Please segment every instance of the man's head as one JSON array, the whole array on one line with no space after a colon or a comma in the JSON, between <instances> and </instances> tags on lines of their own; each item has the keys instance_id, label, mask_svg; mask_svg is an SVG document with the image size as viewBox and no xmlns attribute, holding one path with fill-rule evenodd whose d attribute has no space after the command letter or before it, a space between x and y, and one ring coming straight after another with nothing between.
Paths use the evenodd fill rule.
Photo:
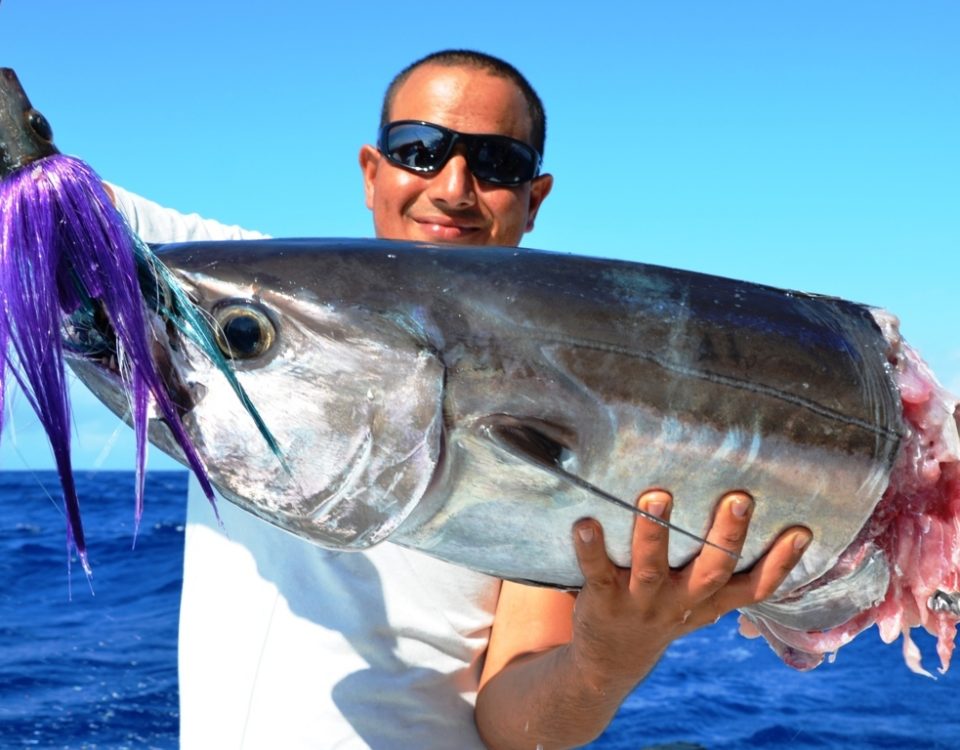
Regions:
<instances>
[{"instance_id":1,"label":"man's head","mask_svg":"<svg viewBox=\"0 0 960 750\"><path fill-rule=\"evenodd\" d=\"M540 175L516 185L506 185L480 179L468 168L468 145L456 142L447 160L434 172L413 171L388 160L377 148L367 145L360 150L360 162L364 178L367 205L373 212L376 235L383 238L456 243L471 245L518 245L524 232L531 230L538 210L552 186L552 175ZM539 98L520 73L501 60L477 52L447 51L424 57L402 71L391 84L384 99L381 125L402 120L425 121L462 133L506 136L529 145L542 155L545 137L545 119Z\"/></svg>"}]
</instances>

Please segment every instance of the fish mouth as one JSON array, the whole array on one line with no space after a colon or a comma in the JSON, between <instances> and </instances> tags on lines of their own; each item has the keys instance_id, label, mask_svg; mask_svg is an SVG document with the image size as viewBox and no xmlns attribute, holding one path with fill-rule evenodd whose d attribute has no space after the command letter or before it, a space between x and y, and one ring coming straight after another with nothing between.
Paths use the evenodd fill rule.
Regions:
<instances>
[{"instance_id":1,"label":"fish mouth","mask_svg":"<svg viewBox=\"0 0 960 750\"><path fill-rule=\"evenodd\" d=\"M181 420L196 407L202 397L197 386L188 385L180 376L180 370L175 364L173 355L175 350L173 344L177 341L176 334L167 323L165 329L167 336L166 346L159 337L155 337L152 342L151 351L158 373L173 404Z\"/></svg>"},{"instance_id":2,"label":"fish mouth","mask_svg":"<svg viewBox=\"0 0 960 750\"><path fill-rule=\"evenodd\" d=\"M124 367L123 357L114 328L101 301L93 299L80 307L65 321L63 331L64 355L73 362L82 362L94 367L100 376L121 392L128 390L129 376ZM175 354L180 348L179 337L174 325L159 309L147 310L147 324L150 330L150 351L155 369L180 419L194 409L202 396L182 379L175 361Z\"/></svg>"}]
</instances>

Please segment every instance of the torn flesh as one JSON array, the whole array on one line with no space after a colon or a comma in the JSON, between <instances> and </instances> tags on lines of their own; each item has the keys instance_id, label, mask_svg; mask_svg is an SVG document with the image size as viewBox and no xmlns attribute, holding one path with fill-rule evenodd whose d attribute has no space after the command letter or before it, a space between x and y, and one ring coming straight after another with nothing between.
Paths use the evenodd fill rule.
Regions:
<instances>
[{"instance_id":1,"label":"torn flesh","mask_svg":"<svg viewBox=\"0 0 960 750\"><path fill-rule=\"evenodd\" d=\"M869 626L876 624L883 642L890 643L902 635L905 662L913 672L931 676L921 663L921 653L909 634L914 627L922 627L936 638L941 673L947 672L954 649L958 616L950 608L928 606L940 595L960 591L960 436L958 432L958 398L942 387L920 356L899 337L896 320L891 314L876 310L877 320L890 342L889 364L902 400L906 433L886 490L867 524L830 572L831 579L857 568L871 551L881 550L889 567L889 586L881 599L842 624L822 630L806 631L790 628L750 611L740 618L741 634L751 637L762 635L786 663L799 669L812 669Z\"/></svg>"}]
</instances>

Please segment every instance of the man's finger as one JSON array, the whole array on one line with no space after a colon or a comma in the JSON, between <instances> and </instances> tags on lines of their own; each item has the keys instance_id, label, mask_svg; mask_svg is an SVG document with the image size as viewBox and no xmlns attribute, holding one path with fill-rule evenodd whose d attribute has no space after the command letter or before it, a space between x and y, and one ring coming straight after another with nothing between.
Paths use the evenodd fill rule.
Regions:
<instances>
[{"instance_id":1,"label":"man's finger","mask_svg":"<svg viewBox=\"0 0 960 750\"><path fill-rule=\"evenodd\" d=\"M669 573L668 551L669 531L667 527L643 516L637 516L634 523L631 552L631 566L630 589L633 594L653 594L660 586ZM672 499L670 494L662 490L652 490L641 495L638 501L638 507L647 513L665 521L669 521L672 504Z\"/></svg>"},{"instance_id":2,"label":"man's finger","mask_svg":"<svg viewBox=\"0 0 960 750\"><path fill-rule=\"evenodd\" d=\"M605 590L611 590L617 587L619 579L618 569L609 558L606 552L602 528L596 520L587 518L579 520L574 526L574 544L579 566L585 580L584 587L596 589L599 593Z\"/></svg>"},{"instance_id":3,"label":"man's finger","mask_svg":"<svg viewBox=\"0 0 960 750\"><path fill-rule=\"evenodd\" d=\"M781 534L765 555L757 561L749 571L736 575L730 582L717 596L717 606L725 611L729 611L754 604L770 597L783 582L802 557L812 539L812 533L804 527L794 527Z\"/></svg>"},{"instance_id":4,"label":"man's finger","mask_svg":"<svg viewBox=\"0 0 960 750\"><path fill-rule=\"evenodd\" d=\"M700 601L714 594L730 580L738 561L729 552L739 555L744 545L754 504L752 498L744 492L732 492L724 496L718 505L713 523L707 535L707 540L717 546L705 545L686 570L687 592L692 602Z\"/></svg>"}]
</instances>

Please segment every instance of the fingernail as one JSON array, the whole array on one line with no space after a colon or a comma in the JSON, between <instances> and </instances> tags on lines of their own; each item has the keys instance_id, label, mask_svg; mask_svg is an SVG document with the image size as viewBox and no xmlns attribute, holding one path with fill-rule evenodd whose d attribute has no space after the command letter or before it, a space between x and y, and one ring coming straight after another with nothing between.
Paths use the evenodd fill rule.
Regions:
<instances>
[{"instance_id":1,"label":"fingernail","mask_svg":"<svg viewBox=\"0 0 960 750\"><path fill-rule=\"evenodd\" d=\"M582 526L577 529L578 535L583 543L588 543L592 542L595 536L595 530L590 526Z\"/></svg>"},{"instance_id":2,"label":"fingernail","mask_svg":"<svg viewBox=\"0 0 960 750\"><path fill-rule=\"evenodd\" d=\"M805 550L812 540L812 536L807 530L796 534L793 541L794 550L798 552Z\"/></svg>"},{"instance_id":3,"label":"fingernail","mask_svg":"<svg viewBox=\"0 0 960 750\"><path fill-rule=\"evenodd\" d=\"M653 500L644 504L643 510L647 513L658 518L663 516L666 506L666 502L659 500Z\"/></svg>"},{"instance_id":4,"label":"fingernail","mask_svg":"<svg viewBox=\"0 0 960 750\"><path fill-rule=\"evenodd\" d=\"M752 499L748 496L740 495L733 499L731 507L731 510L734 516L738 518L743 518L747 515L751 508L753 503Z\"/></svg>"},{"instance_id":5,"label":"fingernail","mask_svg":"<svg viewBox=\"0 0 960 750\"><path fill-rule=\"evenodd\" d=\"M639 506L642 511L657 518L662 518L665 514L666 509L670 499L670 495L662 490L655 490L643 494L639 499Z\"/></svg>"}]
</instances>

